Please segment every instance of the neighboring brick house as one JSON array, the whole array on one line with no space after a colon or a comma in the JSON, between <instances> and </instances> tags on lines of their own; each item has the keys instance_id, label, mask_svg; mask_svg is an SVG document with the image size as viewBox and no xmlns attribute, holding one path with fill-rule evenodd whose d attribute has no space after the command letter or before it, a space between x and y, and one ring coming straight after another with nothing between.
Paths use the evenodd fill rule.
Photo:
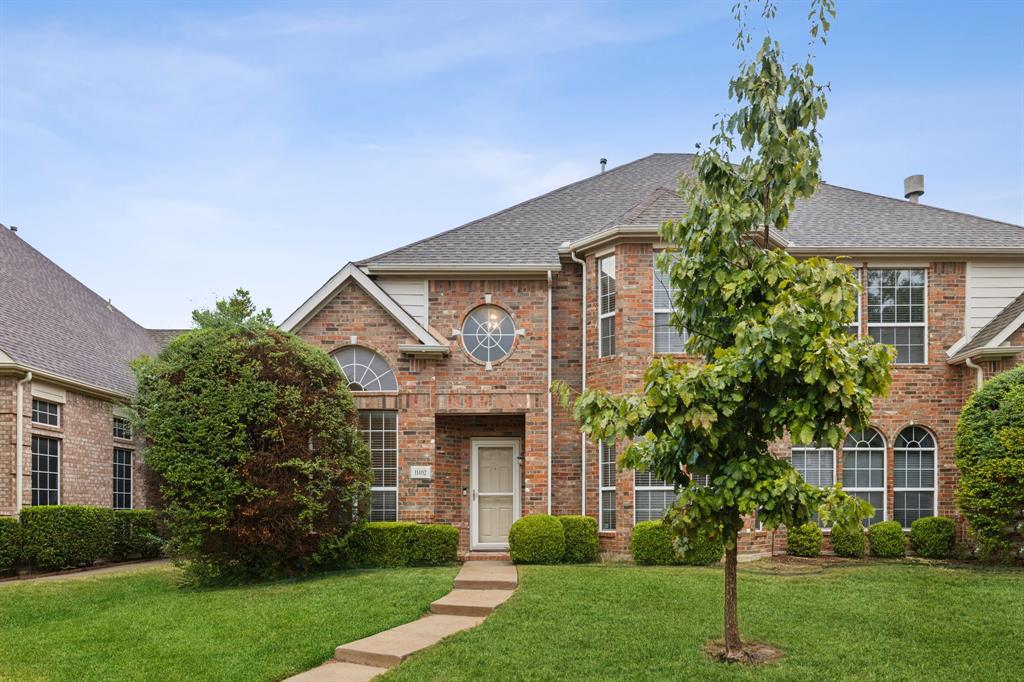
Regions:
<instances>
[{"instance_id":1,"label":"neighboring brick house","mask_svg":"<svg viewBox=\"0 0 1024 682\"><path fill-rule=\"evenodd\" d=\"M683 341L668 323L670 310L665 282L653 266L660 222L681 216L687 209L675 191L679 174L690 172L691 154L654 154L554 191L454 229L343 268L281 325L334 355L352 383L374 459L375 477L372 517L448 523L462 530L462 551L505 549L508 527L515 518L530 513L585 514L598 518L604 550L626 552L633 523L659 517L674 492L647 474L615 470L615 449L585 441L567 412L551 401L550 380L623 392L641 388L643 370L654 353L680 353ZM811 199L799 203L785 232L773 236L774 245L798 256L839 256L856 267L864 289L856 330L897 346L892 393L876 404L871 430L851 435L839 451L780 442L774 450L794 463L808 481L827 485L837 480L878 507L876 518L897 518L906 525L921 515L955 515L954 431L960 408L981 377L1021 363L1024 345L1024 228L919 204L865 193L823 184ZM747 554L781 549L784 535L757 530L752 521L740 541Z\"/></svg>"},{"instance_id":2,"label":"neighboring brick house","mask_svg":"<svg viewBox=\"0 0 1024 682\"><path fill-rule=\"evenodd\" d=\"M14 515L25 505L78 504L119 508L145 508L151 498L137 454L142 440L132 433L124 408L134 392L134 380L127 362L143 353L155 354L175 332L142 328L21 239L14 231L0 226L0 515Z\"/></svg>"}]
</instances>

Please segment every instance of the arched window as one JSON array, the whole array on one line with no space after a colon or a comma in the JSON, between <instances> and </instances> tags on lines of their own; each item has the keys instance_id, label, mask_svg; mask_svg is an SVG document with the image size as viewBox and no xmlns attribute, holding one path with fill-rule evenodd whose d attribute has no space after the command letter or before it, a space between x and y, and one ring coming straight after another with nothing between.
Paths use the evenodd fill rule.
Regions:
<instances>
[{"instance_id":1,"label":"arched window","mask_svg":"<svg viewBox=\"0 0 1024 682\"><path fill-rule=\"evenodd\" d=\"M885 520L886 485L885 468L886 451L885 440L879 432L871 427L858 431L851 431L843 442L843 472L842 476L844 490L854 496L869 502L875 509L874 517L865 521L867 525Z\"/></svg>"},{"instance_id":2,"label":"arched window","mask_svg":"<svg viewBox=\"0 0 1024 682\"><path fill-rule=\"evenodd\" d=\"M374 351L358 346L349 346L334 352L333 357L349 382L349 390L354 391L396 391L398 387L396 378L391 368L385 359Z\"/></svg>"},{"instance_id":3,"label":"arched window","mask_svg":"<svg viewBox=\"0 0 1024 682\"><path fill-rule=\"evenodd\" d=\"M894 518L907 530L917 518L935 515L935 483L936 449L934 437L925 428L911 425L900 432L894 443Z\"/></svg>"}]
</instances>

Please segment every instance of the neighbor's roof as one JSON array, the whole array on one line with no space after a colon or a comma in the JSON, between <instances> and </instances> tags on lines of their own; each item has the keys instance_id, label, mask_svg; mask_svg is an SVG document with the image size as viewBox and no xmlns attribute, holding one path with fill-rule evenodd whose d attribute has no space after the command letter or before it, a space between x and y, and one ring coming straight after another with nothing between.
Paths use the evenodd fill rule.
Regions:
<instances>
[{"instance_id":1,"label":"neighbor's roof","mask_svg":"<svg viewBox=\"0 0 1024 682\"><path fill-rule=\"evenodd\" d=\"M558 265L558 247L617 225L657 225L666 220L679 218L687 208L676 192L679 175L692 172L693 155L657 153L628 163L553 191L453 229L360 262L361 266L526 265ZM894 250L1024 250L1024 227L822 183L812 199L798 202L784 235L794 251L820 252Z\"/></svg>"},{"instance_id":2,"label":"neighbor's roof","mask_svg":"<svg viewBox=\"0 0 1024 682\"><path fill-rule=\"evenodd\" d=\"M126 396L134 393L135 383L128 362L141 354L157 354L165 341L163 333L153 334L130 319L8 229L0 226L0 349L20 366Z\"/></svg>"},{"instance_id":3,"label":"neighbor's roof","mask_svg":"<svg viewBox=\"0 0 1024 682\"><path fill-rule=\"evenodd\" d=\"M954 362L965 357L969 357L986 348L998 349L998 345L1019 328L1024 320L1024 293L1022 293L979 330L975 334L964 346L956 351L954 357L950 360Z\"/></svg>"}]
</instances>

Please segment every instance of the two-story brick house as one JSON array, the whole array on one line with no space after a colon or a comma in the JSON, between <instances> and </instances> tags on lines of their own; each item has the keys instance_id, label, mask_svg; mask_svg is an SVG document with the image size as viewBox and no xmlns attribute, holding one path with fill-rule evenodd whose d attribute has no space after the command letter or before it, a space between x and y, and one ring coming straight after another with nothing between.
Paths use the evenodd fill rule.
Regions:
<instances>
[{"instance_id":1,"label":"two-story brick house","mask_svg":"<svg viewBox=\"0 0 1024 682\"><path fill-rule=\"evenodd\" d=\"M673 495L671 488L647 474L615 469L615 447L589 443L547 391L552 379L622 392L637 390L652 354L681 352L684 341L671 326L666 282L654 266L659 224L687 210L675 191L678 175L690 171L690 154L655 154L559 189L443 233L342 268L281 325L332 354L352 382L375 467L373 518L444 522L462 529L462 552L504 549L512 520L529 513L586 514L598 518L604 550L626 551L634 522L658 517ZM876 505L876 519L895 518L907 526L917 517L935 514L955 516L953 441L959 409L981 378L1021 362L1024 349L1024 231L1022 227L922 205L912 188L907 202L824 184L812 198L799 204L785 233L773 235L773 245L799 256L841 257L857 268L864 292L855 329L898 348L891 395L876 404L871 430L851 434L839 450L782 442L775 447L813 483L837 482ZM752 524L742 539L742 550L759 554L781 546L782 536L759 530Z\"/></svg>"}]
</instances>

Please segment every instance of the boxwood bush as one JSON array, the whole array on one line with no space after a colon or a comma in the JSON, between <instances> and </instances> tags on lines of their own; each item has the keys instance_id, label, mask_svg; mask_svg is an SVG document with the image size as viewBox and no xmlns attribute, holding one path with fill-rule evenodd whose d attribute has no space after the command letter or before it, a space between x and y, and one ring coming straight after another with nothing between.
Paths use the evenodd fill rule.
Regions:
<instances>
[{"instance_id":1,"label":"boxwood bush","mask_svg":"<svg viewBox=\"0 0 1024 682\"><path fill-rule=\"evenodd\" d=\"M820 555L823 541L823 535L821 530L815 523L808 523L787 530L787 552L791 555L803 557L816 557Z\"/></svg>"},{"instance_id":2,"label":"boxwood bush","mask_svg":"<svg viewBox=\"0 0 1024 682\"><path fill-rule=\"evenodd\" d=\"M23 508L20 515L23 558L35 567L44 570L64 569L91 565L99 559L108 559L113 555L114 513L112 509L83 506L62 505Z\"/></svg>"},{"instance_id":3,"label":"boxwood bush","mask_svg":"<svg viewBox=\"0 0 1024 682\"><path fill-rule=\"evenodd\" d=\"M948 558L952 553L955 541L955 525L952 519L944 517L923 517L914 521L911 526L910 539L911 547L916 555L926 558L941 559Z\"/></svg>"},{"instance_id":4,"label":"boxwood bush","mask_svg":"<svg viewBox=\"0 0 1024 682\"><path fill-rule=\"evenodd\" d=\"M905 556L905 544L904 531L898 521L886 521L871 525L868 530L868 537L871 554L876 557L885 558L901 558Z\"/></svg>"},{"instance_id":5,"label":"boxwood bush","mask_svg":"<svg viewBox=\"0 0 1024 682\"><path fill-rule=\"evenodd\" d=\"M561 521L550 515L536 514L523 517L514 522L509 533L509 543L511 559L516 563L539 564L553 564L561 562L566 550L565 533Z\"/></svg>"},{"instance_id":6,"label":"boxwood bush","mask_svg":"<svg viewBox=\"0 0 1024 682\"><path fill-rule=\"evenodd\" d=\"M724 550L723 544L710 539L701 538L693 542L685 554L679 554L673 542L673 532L670 526L658 520L639 522L633 529L631 547L634 562L641 565L693 565L702 566L716 563L721 560Z\"/></svg>"},{"instance_id":7,"label":"boxwood bush","mask_svg":"<svg viewBox=\"0 0 1024 682\"><path fill-rule=\"evenodd\" d=\"M860 558L864 556L866 542L863 528L859 524L854 529L844 524L836 524L830 531L830 541L834 554L841 557L852 558Z\"/></svg>"},{"instance_id":8,"label":"boxwood bush","mask_svg":"<svg viewBox=\"0 0 1024 682\"><path fill-rule=\"evenodd\" d=\"M0 575L5 575L11 572L21 559L20 525L15 517L0 517Z\"/></svg>"},{"instance_id":9,"label":"boxwood bush","mask_svg":"<svg viewBox=\"0 0 1024 682\"><path fill-rule=\"evenodd\" d=\"M562 559L565 563L587 563L595 561L598 557L599 547L597 521L593 517L576 515L565 515L557 517L562 526L565 540L565 549Z\"/></svg>"},{"instance_id":10,"label":"boxwood bush","mask_svg":"<svg viewBox=\"0 0 1024 682\"><path fill-rule=\"evenodd\" d=\"M163 544L158 532L156 514L154 510L114 510L113 515L112 559L120 560L141 558L145 559L159 557Z\"/></svg>"},{"instance_id":11,"label":"boxwood bush","mask_svg":"<svg viewBox=\"0 0 1024 682\"><path fill-rule=\"evenodd\" d=\"M459 530L451 526L420 524L413 522L369 522L353 530L346 538L335 545L326 547L319 557L321 566L327 568L350 567L399 567L419 565L441 565L455 562L457 557Z\"/></svg>"}]
</instances>

